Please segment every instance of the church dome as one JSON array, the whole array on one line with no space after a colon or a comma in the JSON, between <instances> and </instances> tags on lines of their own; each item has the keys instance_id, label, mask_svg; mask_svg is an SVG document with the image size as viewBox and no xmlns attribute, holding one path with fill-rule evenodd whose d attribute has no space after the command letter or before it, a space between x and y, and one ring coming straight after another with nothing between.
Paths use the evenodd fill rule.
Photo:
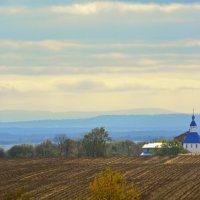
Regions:
<instances>
[{"instance_id":1,"label":"church dome","mask_svg":"<svg viewBox=\"0 0 200 200\"><path fill-rule=\"evenodd\" d=\"M193 120L190 125L190 126L194 126L192 127L197 126L196 122Z\"/></svg>"},{"instance_id":2,"label":"church dome","mask_svg":"<svg viewBox=\"0 0 200 200\"><path fill-rule=\"evenodd\" d=\"M195 121L195 117L193 113L192 120L192 122L190 124L190 132L197 132L197 125Z\"/></svg>"}]
</instances>

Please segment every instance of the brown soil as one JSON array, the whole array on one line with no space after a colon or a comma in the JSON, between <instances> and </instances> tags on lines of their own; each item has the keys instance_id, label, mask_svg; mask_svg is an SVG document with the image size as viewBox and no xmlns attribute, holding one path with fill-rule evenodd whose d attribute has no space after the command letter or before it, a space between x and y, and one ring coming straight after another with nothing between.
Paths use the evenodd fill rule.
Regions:
<instances>
[{"instance_id":1,"label":"brown soil","mask_svg":"<svg viewBox=\"0 0 200 200\"><path fill-rule=\"evenodd\" d=\"M174 157L117 157L109 158L89 159L85 158L77 159L14 159L0 160L0 200L5 193L20 187L25 187L26 191L33 199L42 200L49 200L53 199L60 200L73 200L80 195L85 197L89 194L88 187L89 183L98 172L103 170L109 166L110 167L115 170L124 172L128 184L135 184L141 194L141 199L148 200L170 200L175 199L184 200L196 200L200 199L200 155L181 155Z\"/></svg>"}]
</instances>

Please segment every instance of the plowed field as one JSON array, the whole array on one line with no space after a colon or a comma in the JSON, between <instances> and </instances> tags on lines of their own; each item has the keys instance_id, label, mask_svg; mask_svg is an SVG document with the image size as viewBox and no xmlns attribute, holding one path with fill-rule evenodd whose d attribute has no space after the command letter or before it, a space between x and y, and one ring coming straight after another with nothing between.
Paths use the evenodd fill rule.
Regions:
<instances>
[{"instance_id":1,"label":"plowed field","mask_svg":"<svg viewBox=\"0 0 200 200\"><path fill-rule=\"evenodd\" d=\"M0 160L0 200L4 193L15 189L21 186L25 187L27 192L33 199L42 200L49 200L53 199L60 200L64 199L69 200L74 200L76 196L80 194L84 196L88 196L88 184L99 171L103 170L108 166L115 170L121 171L125 173L125 177L128 183L134 183L137 187L141 194L141 199L148 200L159 200L163 199L167 200L171 199L200 200L200 155L182 155L175 157L151 157L147 158L135 157L124 158L116 157L111 158L89 159L84 158L78 159L16 159Z\"/></svg>"}]
</instances>

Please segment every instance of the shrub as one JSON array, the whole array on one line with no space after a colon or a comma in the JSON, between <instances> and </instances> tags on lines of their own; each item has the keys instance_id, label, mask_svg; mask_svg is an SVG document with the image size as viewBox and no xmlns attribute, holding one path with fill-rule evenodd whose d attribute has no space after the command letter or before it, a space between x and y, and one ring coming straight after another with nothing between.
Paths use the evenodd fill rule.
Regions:
<instances>
[{"instance_id":1,"label":"shrub","mask_svg":"<svg viewBox=\"0 0 200 200\"><path fill-rule=\"evenodd\" d=\"M56 145L51 142L51 140L47 140L45 141L40 144L36 145L35 150L35 155L38 157L57 157L58 155L58 151Z\"/></svg>"},{"instance_id":2,"label":"shrub","mask_svg":"<svg viewBox=\"0 0 200 200\"><path fill-rule=\"evenodd\" d=\"M170 141L166 141L162 144L161 148L157 148L153 150L153 154L156 155L160 156L171 155L176 155L182 153L187 153L188 151L184 149L182 145L179 141L175 140L168 140Z\"/></svg>"},{"instance_id":3,"label":"shrub","mask_svg":"<svg viewBox=\"0 0 200 200\"><path fill-rule=\"evenodd\" d=\"M138 200L139 198L139 194L134 186L128 186L125 180L124 179L123 174L119 172L114 172L109 168L102 172L101 172L95 177L93 182L91 182L89 187L91 195L88 199L89 200L104 200L102 199L109 200Z\"/></svg>"},{"instance_id":4,"label":"shrub","mask_svg":"<svg viewBox=\"0 0 200 200\"><path fill-rule=\"evenodd\" d=\"M24 144L20 145L16 145L12 147L8 150L8 154L10 157L17 158L26 158L33 157L34 155L34 149L32 145Z\"/></svg>"}]
</instances>

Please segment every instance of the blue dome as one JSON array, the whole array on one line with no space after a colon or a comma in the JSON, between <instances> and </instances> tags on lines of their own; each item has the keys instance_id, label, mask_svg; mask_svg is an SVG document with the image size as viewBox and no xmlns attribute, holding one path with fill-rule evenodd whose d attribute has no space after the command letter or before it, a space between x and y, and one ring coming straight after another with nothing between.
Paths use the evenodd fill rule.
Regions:
<instances>
[{"instance_id":1,"label":"blue dome","mask_svg":"<svg viewBox=\"0 0 200 200\"><path fill-rule=\"evenodd\" d=\"M200 143L200 137L197 132L191 132L193 133L189 133L184 140L183 143Z\"/></svg>"},{"instance_id":2,"label":"blue dome","mask_svg":"<svg viewBox=\"0 0 200 200\"><path fill-rule=\"evenodd\" d=\"M196 122L194 121L192 121L190 125L191 126L197 126Z\"/></svg>"},{"instance_id":3,"label":"blue dome","mask_svg":"<svg viewBox=\"0 0 200 200\"><path fill-rule=\"evenodd\" d=\"M196 123L195 121L195 118L194 113L192 117L192 121L190 125L191 126L193 127L198 125Z\"/></svg>"}]
</instances>

